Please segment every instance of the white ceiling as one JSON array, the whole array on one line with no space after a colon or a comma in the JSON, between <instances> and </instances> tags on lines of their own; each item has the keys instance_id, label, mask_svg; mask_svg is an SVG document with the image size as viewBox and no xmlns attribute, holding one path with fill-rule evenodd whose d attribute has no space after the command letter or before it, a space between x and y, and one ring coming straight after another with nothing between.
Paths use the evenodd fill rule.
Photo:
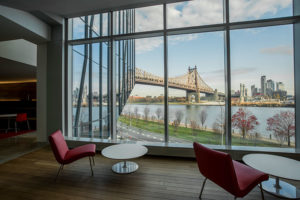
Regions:
<instances>
[{"instance_id":1,"label":"white ceiling","mask_svg":"<svg viewBox=\"0 0 300 200\"><path fill-rule=\"evenodd\" d=\"M26 81L35 80L36 78L36 67L18 62L6 59L0 57L0 80L1 82L6 81Z\"/></svg>"},{"instance_id":2,"label":"white ceiling","mask_svg":"<svg viewBox=\"0 0 300 200\"><path fill-rule=\"evenodd\" d=\"M0 0L0 5L8 6L30 12L34 12L38 11L52 13L64 17L71 17L80 16L84 15L97 13L101 11L118 10L118 9L138 7L161 4L162 3L177 2L183 0L123 0Z\"/></svg>"},{"instance_id":3,"label":"white ceiling","mask_svg":"<svg viewBox=\"0 0 300 200\"><path fill-rule=\"evenodd\" d=\"M32 32L25 28L11 21L4 17L0 16L0 25L1 29L0 34L0 41L4 41L18 39L22 38L23 39L37 43L39 43L45 40L37 35L32 33Z\"/></svg>"}]
</instances>

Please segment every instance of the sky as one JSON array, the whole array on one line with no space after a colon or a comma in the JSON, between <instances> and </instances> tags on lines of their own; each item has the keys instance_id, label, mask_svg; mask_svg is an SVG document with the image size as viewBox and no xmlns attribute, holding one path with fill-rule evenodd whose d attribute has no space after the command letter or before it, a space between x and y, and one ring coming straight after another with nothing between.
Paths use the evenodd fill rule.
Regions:
<instances>
[{"instance_id":1,"label":"sky","mask_svg":"<svg viewBox=\"0 0 300 200\"><path fill-rule=\"evenodd\" d=\"M286 25L273 27L237 30L231 31L231 58L232 90L239 90L240 83L245 84L249 91L252 84L254 84L260 89L260 77L265 74L267 79L271 79L277 82L283 82L289 94L294 94L293 65L293 29L292 25ZM200 75L210 87L219 91L224 92L225 85L224 74L224 36L223 32L215 32L211 33L207 33L172 36L168 37L168 55L169 77L173 77L185 74L189 66L196 66ZM223 0L195 0L181 3L167 4L167 20L168 28L173 28L223 23ZM239 21L261 19L288 16L292 16L292 0L230 0L230 21L234 22ZM163 38L156 38L136 39L136 67L140 68L156 75L163 76ZM163 25L163 18L162 5L136 9L136 32L162 29ZM136 85L131 95L148 96L146 95L157 96L163 94L163 88L159 87ZM81 22L77 19L74 24L74 29L77 33L77 38L82 37L83 27ZM170 96L185 96L185 91L170 89ZM78 71L73 75L79 77L76 73L81 73L80 67L83 59L78 57L76 61L78 65ZM95 21L99 21L99 17L95 17ZM100 29L94 26L96 32ZM79 52L82 47L77 49Z\"/></svg>"}]
</instances>

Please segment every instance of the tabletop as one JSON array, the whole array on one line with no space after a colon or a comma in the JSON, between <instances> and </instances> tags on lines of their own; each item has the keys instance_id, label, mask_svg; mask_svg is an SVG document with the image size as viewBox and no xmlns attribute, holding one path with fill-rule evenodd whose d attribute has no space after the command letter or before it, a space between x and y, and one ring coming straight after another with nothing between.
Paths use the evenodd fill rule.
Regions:
<instances>
[{"instance_id":1,"label":"tabletop","mask_svg":"<svg viewBox=\"0 0 300 200\"><path fill-rule=\"evenodd\" d=\"M118 144L116 145L112 145L103 149L102 151L102 155L108 158L115 159L125 160L126 159L131 159L135 158L140 157L146 154L148 150L147 148L141 145L135 144Z\"/></svg>"},{"instance_id":2,"label":"tabletop","mask_svg":"<svg viewBox=\"0 0 300 200\"><path fill-rule=\"evenodd\" d=\"M300 163L299 161L284 157L280 156L273 155L267 154L248 154L243 157L243 161L248 165L256 169L271 175L292 180L300 180Z\"/></svg>"},{"instance_id":3,"label":"tabletop","mask_svg":"<svg viewBox=\"0 0 300 200\"><path fill-rule=\"evenodd\" d=\"M0 117L4 118L11 117L16 117L18 115L16 114L0 114Z\"/></svg>"}]
</instances>

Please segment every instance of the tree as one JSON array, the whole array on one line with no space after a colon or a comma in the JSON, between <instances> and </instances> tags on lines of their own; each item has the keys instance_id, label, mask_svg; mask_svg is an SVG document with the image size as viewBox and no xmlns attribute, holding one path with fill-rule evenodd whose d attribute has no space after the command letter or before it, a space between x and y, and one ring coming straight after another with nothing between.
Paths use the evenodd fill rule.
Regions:
<instances>
[{"instance_id":1,"label":"tree","mask_svg":"<svg viewBox=\"0 0 300 200\"><path fill-rule=\"evenodd\" d=\"M267 130L271 131L275 134L274 135L280 143L281 145L283 144L285 139L287 139L288 143L288 147L289 146L291 145L290 138L294 136L295 134L295 117L294 112L288 111L283 111L278 114L276 114L272 117L268 119L267 120L267 126L268 124Z\"/></svg>"},{"instance_id":2,"label":"tree","mask_svg":"<svg viewBox=\"0 0 300 200\"><path fill-rule=\"evenodd\" d=\"M138 119L139 117L138 111L138 107L135 107L134 110L135 118Z\"/></svg>"},{"instance_id":3,"label":"tree","mask_svg":"<svg viewBox=\"0 0 300 200\"><path fill-rule=\"evenodd\" d=\"M196 135L196 130L198 127L198 125L196 121L194 120L190 120L190 125L192 130L192 134L195 135Z\"/></svg>"},{"instance_id":4,"label":"tree","mask_svg":"<svg viewBox=\"0 0 300 200\"><path fill-rule=\"evenodd\" d=\"M246 109L243 108L239 108L237 112L232 116L232 126L240 130L242 134L243 139L244 139L248 132L254 129L259 123L257 120L256 116Z\"/></svg>"},{"instance_id":5,"label":"tree","mask_svg":"<svg viewBox=\"0 0 300 200\"><path fill-rule=\"evenodd\" d=\"M201 127L203 127L203 125L204 125L207 118L208 114L206 110L207 109L205 109L201 111L199 117L200 117Z\"/></svg>"},{"instance_id":6,"label":"tree","mask_svg":"<svg viewBox=\"0 0 300 200\"><path fill-rule=\"evenodd\" d=\"M179 126L183 118L183 112L181 110L177 110L175 113L175 121L174 119L173 124L174 125L176 132L177 130L177 129Z\"/></svg>"},{"instance_id":7,"label":"tree","mask_svg":"<svg viewBox=\"0 0 300 200\"><path fill-rule=\"evenodd\" d=\"M184 115L182 111L181 110L177 110L175 114L176 119L179 123L180 124L183 118L183 114Z\"/></svg>"},{"instance_id":8,"label":"tree","mask_svg":"<svg viewBox=\"0 0 300 200\"><path fill-rule=\"evenodd\" d=\"M145 107L144 110L144 118L147 122L148 121L150 110L148 107Z\"/></svg>"},{"instance_id":9,"label":"tree","mask_svg":"<svg viewBox=\"0 0 300 200\"><path fill-rule=\"evenodd\" d=\"M162 109L160 107L156 109L155 113L156 113L157 118L158 122L161 118L162 114Z\"/></svg>"}]
</instances>

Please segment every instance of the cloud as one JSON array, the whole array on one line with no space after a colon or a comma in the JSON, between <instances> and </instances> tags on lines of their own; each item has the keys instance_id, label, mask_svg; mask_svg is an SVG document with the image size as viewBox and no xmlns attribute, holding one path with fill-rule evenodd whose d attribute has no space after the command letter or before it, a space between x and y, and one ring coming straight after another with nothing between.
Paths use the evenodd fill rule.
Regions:
<instances>
[{"instance_id":1,"label":"cloud","mask_svg":"<svg viewBox=\"0 0 300 200\"><path fill-rule=\"evenodd\" d=\"M264 48L260 50L260 53L264 54L277 55L293 55L293 48L291 46L285 45L287 46L279 46L268 48Z\"/></svg>"},{"instance_id":2,"label":"cloud","mask_svg":"<svg viewBox=\"0 0 300 200\"><path fill-rule=\"evenodd\" d=\"M251 67L247 67L249 68L245 68L233 69L231 71L231 75L234 76L245 74L252 73L257 70L255 69L257 68Z\"/></svg>"},{"instance_id":3,"label":"cloud","mask_svg":"<svg viewBox=\"0 0 300 200\"><path fill-rule=\"evenodd\" d=\"M230 17L232 21L246 20L249 19L258 19L262 17L263 15L268 14L275 15L277 14L279 10L286 8L292 4L292 0L241 0L231 0L230 7Z\"/></svg>"},{"instance_id":4,"label":"cloud","mask_svg":"<svg viewBox=\"0 0 300 200\"><path fill-rule=\"evenodd\" d=\"M223 23L223 0L195 0L186 2L168 4L167 7L168 28L172 28L193 26L197 26L201 25ZM255 19L262 18L266 14L276 15L281 10L291 6L293 0L230 0L230 16L232 21ZM154 30L161 30L163 27L163 8L160 4L159 6L154 6L136 9L136 32ZM169 40L171 44L182 41L198 39L196 33L188 36L184 35L173 37ZM161 43L157 41L155 42L144 42L143 47L139 53L153 50L161 44ZM256 30L251 30L254 34Z\"/></svg>"},{"instance_id":5,"label":"cloud","mask_svg":"<svg viewBox=\"0 0 300 200\"><path fill-rule=\"evenodd\" d=\"M217 69L219 70L215 70L207 72L200 72L198 73L203 75L202 76L207 78L209 79L213 78L213 79L218 77L218 78L223 80L225 76L225 70L223 69ZM257 69L253 67L247 67L249 68L245 68L233 69L231 71L231 75L234 76L245 74L251 73L255 71Z\"/></svg>"},{"instance_id":6,"label":"cloud","mask_svg":"<svg viewBox=\"0 0 300 200\"><path fill-rule=\"evenodd\" d=\"M192 26L221 23L223 22L223 0L197 0L193 1L190 1L182 3L169 4L167 9L168 19L168 28L172 28Z\"/></svg>"},{"instance_id":7,"label":"cloud","mask_svg":"<svg viewBox=\"0 0 300 200\"><path fill-rule=\"evenodd\" d=\"M167 18L168 28L174 28L212 24L223 23L223 0L195 0L179 3L172 3L167 5ZM255 19L261 18L266 14L276 15L281 10L291 6L293 0L230 0L230 17L232 21ZM135 27L137 32L156 30L163 30L163 8L162 4L157 6L153 6L136 9L136 23ZM140 40L141 46L137 46L138 53L150 51L158 47L162 44L162 39L150 40ZM170 40L171 44L182 41L198 39L196 33L188 36L184 35L178 36L172 36ZM83 36L84 27L83 22L78 18L74 18L73 23L74 28L79 35ZM99 33L99 15L96 15L94 21L93 29ZM103 26L104 35L107 35L107 13L103 15Z\"/></svg>"},{"instance_id":8,"label":"cloud","mask_svg":"<svg viewBox=\"0 0 300 200\"><path fill-rule=\"evenodd\" d=\"M136 49L136 53L139 54L149 51L151 51L156 48L162 45L163 43L163 38L147 38L143 39L137 39L135 42Z\"/></svg>"},{"instance_id":9,"label":"cloud","mask_svg":"<svg viewBox=\"0 0 300 200\"><path fill-rule=\"evenodd\" d=\"M178 42L185 41L190 41L198 38L200 36L197 34L189 34L187 35L177 35L170 37L169 36L169 40L170 44L177 44Z\"/></svg>"},{"instance_id":10,"label":"cloud","mask_svg":"<svg viewBox=\"0 0 300 200\"><path fill-rule=\"evenodd\" d=\"M136 26L135 28L136 32L148 31L155 30L159 30L163 29L163 9L162 5L158 5L160 6L153 6L141 8L136 9L136 14L135 18L136 22L135 24Z\"/></svg>"}]
</instances>

